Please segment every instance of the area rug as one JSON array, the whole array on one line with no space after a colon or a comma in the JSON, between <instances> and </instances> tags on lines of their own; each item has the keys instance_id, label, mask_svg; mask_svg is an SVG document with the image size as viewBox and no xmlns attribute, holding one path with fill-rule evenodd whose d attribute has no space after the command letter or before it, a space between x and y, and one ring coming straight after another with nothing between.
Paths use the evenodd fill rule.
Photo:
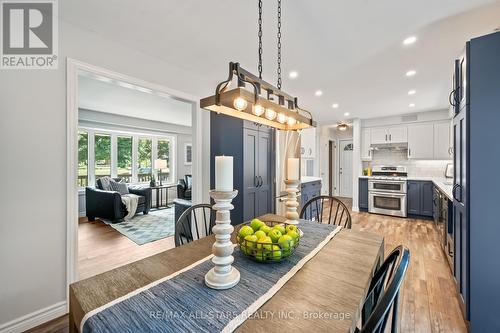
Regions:
<instances>
[{"instance_id":1,"label":"area rug","mask_svg":"<svg viewBox=\"0 0 500 333\"><path fill-rule=\"evenodd\" d=\"M150 211L148 215L143 215L141 213L133 217L132 219L118 223L111 223L111 221L104 220L104 222L137 244L141 245L174 235L175 229L174 207Z\"/></svg>"}]
</instances>

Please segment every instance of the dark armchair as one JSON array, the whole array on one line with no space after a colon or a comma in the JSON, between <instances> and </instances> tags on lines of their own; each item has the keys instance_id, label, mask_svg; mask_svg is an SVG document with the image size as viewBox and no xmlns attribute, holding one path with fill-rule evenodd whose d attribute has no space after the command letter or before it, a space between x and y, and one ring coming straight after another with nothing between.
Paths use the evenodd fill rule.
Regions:
<instances>
[{"instance_id":1,"label":"dark armchair","mask_svg":"<svg viewBox=\"0 0 500 333\"><path fill-rule=\"evenodd\" d=\"M127 214L126 207L122 202L120 193L110 190L104 190L100 179L97 179L97 188L86 187L86 215L90 221L94 221L96 217L108 219L117 222L121 221ZM136 214L141 212L147 215L151 207L151 188L144 188L129 186L128 188L129 192L139 196L138 204Z\"/></svg>"},{"instance_id":2,"label":"dark armchair","mask_svg":"<svg viewBox=\"0 0 500 333\"><path fill-rule=\"evenodd\" d=\"M177 196L179 199L190 200L191 200L192 194L192 175L185 175L185 179L179 179L177 186Z\"/></svg>"}]
</instances>

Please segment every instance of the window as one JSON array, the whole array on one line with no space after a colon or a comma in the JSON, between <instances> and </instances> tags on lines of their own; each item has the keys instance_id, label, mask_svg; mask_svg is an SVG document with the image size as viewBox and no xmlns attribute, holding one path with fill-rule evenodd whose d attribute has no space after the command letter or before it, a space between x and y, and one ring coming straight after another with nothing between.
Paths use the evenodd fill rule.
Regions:
<instances>
[{"instance_id":1,"label":"window","mask_svg":"<svg viewBox=\"0 0 500 333\"><path fill-rule=\"evenodd\" d=\"M83 131L79 131L78 134L78 178L77 183L79 187L84 187L88 185L88 133Z\"/></svg>"},{"instance_id":2,"label":"window","mask_svg":"<svg viewBox=\"0 0 500 333\"><path fill-rule=\"evenodd\" d=\"M139 138L138 143L138 157L137 166L138 182L145 182L149 181L152 171L152 139L146 138Z\"/></svg>"},{"instance_id":3,"label":"window","mask_svg":"<svg viewBox=\"0 0 500 333\"><path fill-rule=\"evenodd\" d=\"M117 176L122 179L128 183L132 182L132 137L118 136L117 139Z\"/></svg>"},{"instance_id":4,"label":"window","mask_svg":"<svg viewBox=\"0 0 500 333\"><path fill-rule=\"evenodd\" d=\"M171 179L170 174L171 176L170 149L170 140L164 139L158 139L157 144L157 158L159 159L166 160L167 162L167 168L161 170L161 175L159 172L158 177L158 181L160 181L168 183Z\"/></svg>"},{"instance_id":5,"label":"window","mask_svg":"<svg viewBox=\"0 0 500 333\"><path fill-rule=\"evenodd\" d=\"M95 163L95 168L94 172L96 181L99 178L106 176L111 176L111 136L104 134L96 134L95 137L94 149Z\"/></svg>"},{"instance_id":6,"label":"window","mask_svg":"<svg viewBox=\"0 0 500 333\"><path fill-rule=\"evenodd\" d=\"M78 178L77 185L81 188L96 183L98 179L106 176L117 177L128 183L149 183L153 174L164 183L169 184L175 180L175 155L176 149L175 144L176 140L175 136L140 135L129 132L81 127L78 133ZM158 170L154 170L153 160L161 159L166 161L167 166L161 170L161 175L158 175Z\"/></svg>"}]
</instances>

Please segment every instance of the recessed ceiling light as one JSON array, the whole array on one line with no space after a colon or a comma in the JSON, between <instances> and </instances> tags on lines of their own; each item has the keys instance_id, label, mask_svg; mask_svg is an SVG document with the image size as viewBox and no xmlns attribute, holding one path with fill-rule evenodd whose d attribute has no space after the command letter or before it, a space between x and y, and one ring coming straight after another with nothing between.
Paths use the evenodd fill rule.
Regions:
<instances>
[{"instance_id":1,"label":"recessed ceiling light","mask_svg":"<svg viewBox=\"0 0 500 333\"><path fill-rule=\"evenodd\" d=\"M415 107L415 104L414 103L410 103L409 106L411 108Z\"/></svg>"},{"instance_id":2,"label":"recessed ceiling light","mask_svg":"<svg viewBox=\"0 0 500 333\"><path fill-rule=\"evenodd\" d=\"M289 74L289 78L294 79L298 77L298 72L296 71L291 71Z\"/></svg>"},{"instance_id":3,"label":"recessed ceiling light","mask_svg":"<svg viewBox=\"0 0 500 333\"><path fill-rule=\"evenodd\" d=\"M339 104L337 103L333 103L332 106L332 108L339 108Z\"/></svg>"},{"instance_id":4,"label":"recessed ceiling light","mask_svg":"<svg viewBox=\"0 0 500 333\"><path fill-rule=\"evenodd\" d=\"M408 95L412 95L416 94L416 90L409 90L408 93Z\"/></svg>"},{"instance_id":5,"label":"recessed ceiling light","mask_svg":"<svg viewBox=\"0 0 500 333\"><path fill-rule=\"evenodd\" d=\"M408 77L412 77L412 76L416 75L416 71L414 70L410 70L406 72L406 76Z\"/></svg>"},{"instance_id":6,"label":"recessed ceiling light","mask_svg":"<svg viewBox=\"0 0 500 333\"><path fill-rule=\"evenodd\" d=\"M315 96L319 96L317 97L322 96L323 92L321 90L317 90L315 93Z\"/></svg>"},{"instance_id":7,"label":"recessed ceiling light","mask_svg":"<svg viewBox=\"0 0 500 333\"><path fill-rule=\"evenodd\" d=\"M346 115L346 117L350 115L350 113L349 112L345 112L344 115L345 117Z\"/></svg>"},{"instance_id":8,"label":"recessed ceiling light","mask_svg":"<svg viewBox=\"0 0 500 333\"><path fill-rule=\"evenodd\" d=\"M407 38L403 41L404 46L405 45L410 45L416 42L417 40L418 39L414 36L411 36Z\"/></svg>"}]
</instances>

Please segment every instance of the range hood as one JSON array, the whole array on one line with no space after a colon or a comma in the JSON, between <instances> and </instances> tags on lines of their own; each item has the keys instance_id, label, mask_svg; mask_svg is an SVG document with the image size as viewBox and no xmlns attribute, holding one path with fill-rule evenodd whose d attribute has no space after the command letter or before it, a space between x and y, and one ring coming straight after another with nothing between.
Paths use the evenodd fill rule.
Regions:
<instances>
[{"instance_id":1,"label":"range hood","mask_svg":"<svg viewBox=\"0 0 500 333\"><path fill-rule=\"evenodd\" d=\"M408 150L408 143L406 142L402 143L391 143L377 144L373 144L370 146L374 151L381 150L401 151L405 151Z\"/></svg>"}]
</instances>

